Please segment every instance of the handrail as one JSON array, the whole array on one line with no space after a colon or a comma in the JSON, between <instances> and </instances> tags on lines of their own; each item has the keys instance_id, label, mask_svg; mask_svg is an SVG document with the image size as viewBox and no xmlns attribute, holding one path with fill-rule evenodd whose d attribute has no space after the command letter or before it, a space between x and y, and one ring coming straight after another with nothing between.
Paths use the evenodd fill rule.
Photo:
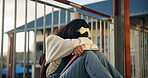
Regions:
<instances>
[{"instance_id":1,"label":"handrail","mask_svg":"<svg viewBox=\"0 0 148 78\"><path fill-rule=\"evenodd\" d=\"M73 10L61 7L57 5L52 4L42 0L30 0L32 1L36 1L42 4L44 4L55 7L55 8L59 8L65 10L72 12L76 12ZM79 12L77 13L82 14L86 16L91 17L95 19L104 21L109 22L111 21L105 21L107 20L100 19L96 17L92 16ZM111 16L110 15L110 17L111 17Z\"/></svg>"},{"instance_id":2,"label":"handrail","mask_svg":"<svg viewBox=\"0 0 148 78\"><path fill-rule=\"evenodd\" d=\"M132 24L129 25L133 25L131 26L141 28L148 30L148 27L146 26L141 25L137 24L130 23Z\"/></svg>"},{"instance_id":3,"label":"handrail","mask_svg":"<svg viewBox=\"0 0 148 78\"><path fill-rule=\"evenodd\" d=\"M69 5L73 6L86 11L99 15L103 16L107 18L111 18L112 16L102 13L92 9L85 7L75 3L65 0L53 0L56 1Z\"/></svg>"}]
</instances>

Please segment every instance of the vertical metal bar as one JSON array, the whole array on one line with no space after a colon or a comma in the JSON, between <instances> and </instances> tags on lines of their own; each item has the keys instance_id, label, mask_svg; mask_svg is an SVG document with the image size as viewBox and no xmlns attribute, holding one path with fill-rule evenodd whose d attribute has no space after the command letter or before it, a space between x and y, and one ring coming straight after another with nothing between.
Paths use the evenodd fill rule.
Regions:
<instances>
[{"instance_id":1,"label":"vertical metal bar","mask_svg":"<svg viewBox=\"0 0 148 78\"><path fill-rule=\"evenodd\" d=\"M98 21L97 18L95 22L96 24L96 37L95 44L98 45Z\"/></svg>"},{"instance_id":2,"label":"vertical metal bar","mask_svg":"<svg viewBox=\"0 0 148 78\"><path fill-rule=\"evenodd\" d=\"M103 26L104 24L103 28L104 26L104 38L103 36L104 42L104 50L103 50L106 57L108 57L106 51L106 23L105 20Z\"/></svg>"},{"instance_id":3,"label":"vertical metal bar","mask_svg":"<svg viewBox=\"0 0 148 78\"><path fill-rule=\"evenodd\" d=\"M145 60L147 60L148 58L148 33L146 33L146 47ZM146 61L145 68L145 77L148 77L148 74L146 74L148 71L148 61Z\"/></svg>"},{"instance_id":4,"label":"vertical metal bar","mask_svg":"<svg viewBox=\"0 0 148 78\"><path fill-rule=\"evenodd\" d=\"M146 33L146 47L145 60L147 60L148 58L148 33ZM147 76L146 72L148 72L148 61L146 61L145 67L145 77L148 77L148 74Z\"/></svg>"},{"instance_id":5,"label":"vertical metal bar","mask_svg":"<svg viewBox=\"0 0 148 78\"><path fill-rule=\"evenodd\" d=\"M147 71L145 70L148 70L146 67L147 67L146 64L148 63L147 58L148 60L147 55L147 51L148 53L147 48L148 48L147 45L148 41L147 40L147 33L145 31L144 40L144 55L143 53L144 57L144 60L143 58L144 61L143 60L144 63L144 67L143 68L144 72L143 77L146 77L146 73Z\"/></svg>"},{"instance_id":6,"label":"vertical metal bar","mask_svg":"<svg viewBox=\"0 0 148 78\"><path fill-rule=\"evenodd\" d=\"M140 78L140 52L139 52L140 51L139 49L140 49L141 39L142 39L140 36L143 36L139 34L139 31L135 31L135 41L138 41L137 43L135 43L135 57L136 59L135 59L136 61L135 61L135 67L136 69L135 69L135 72L136 72L136 77L135 78ZM139 42L140 41L140 42Z\"/></svg>"},{"instance_id":7,"label":"vertical metal bar","mask_svg":"<svg viewBox=\"0 0 148 78\"><path fill-rule=\"evenodd\" d=\"M125 61L124 59L125 65L124 63L125 67L125 71L124 71L126 75L126 78L131 78L131 67L130 63L131 65L130 61L131 63L130 52L130 10L129 12L130 6L130 2L129 4L130 0L122 0L124 1L123 4L125 6L121 7L125 9L123 9L124 11L122 12L124 12L122 16L125 18L122 20L124 22L122 24L124 25L124 29L123 27L125 34L124 38L125 36L125 42L124 40L125 45L125 49L124 47L125 53L124 52L125 55Z\"/></svg>"},{"instance_id":8,"label":"vertical metal bar","mask_svg":"<svg viewBox=\"0 0 148 78\"><path fill-rule=\"evenodd\" d=\"M134 75L134 42L135 44L134 36L135 38L134 30L131 30L130 36L131 35L130 37L131 41L130 39L131 45L130 43L131 49L131 64L132 68L131 71L132 69L132 74L131 78L132 78L136 77Z\"/></svg>"},{"instance_id":9,"label":"vertical metal bar","mask_svg":"<svg viewBox=\"0 0 148 78\"><path fill-rule=\"evenodd\" d=\"M51 27L51 33L53 33L54 23L54 7L52 5L52 14Z\"/></svg>"},{"instance_id":10,"label":"vertical metal bar","mask_svg":"<svg viewBox=\"0 0 148 78\"><path fill-rule=\"evenodd\" d=\"M43 37L44 35L43 40L43 51L45 54L46 50L45 52L46 48L45 41L46 27L46 4L44 4L44 19L43 32Z\"/></svg>"},{"instance_id":11,"label":"vertical metal bar","mask_svg":"<svg viewBox=\"0 0 148 78\"><path fill-rule=\"evenodd\" d=\"M66 25L68 22L68 10L64 11L66 12L65 15L66 13L65 17L65 21Z\"/></svg>"},{"instance_id":12,"label":"vertical metal bar","mask_svg":"<svg viewBox=\"0 0 148 78\"><path fill-rule=\"evenodd\" d=\"M102 52L102 20L100 20L100 52Z\"/></svg>"},{"instance_id":13,"label":"vertical metal bar","mask_svg":"<svg viewBox=\"0 0 148 78\"><path fill-rule=\"evenodd\" d=\"M71 18L70 16L70 20L71 22L74 18L74 13L72 12L70 12Z\"/></svg>"},{"instance_id":14,"label":"vertical metal bar","mask_svg":"<svg viewBox=\"0 0 148 78\"><path fill-rule=\"evenodd\" d=\"M143 67L142 68L143 71L146 68L146 63L147 61L146 61L146 46L147 44L146 44L147 42L146 42L146 32L144 32L144 53L143 56L145 57L143 58ZM144 77L144 73L142 73L143 75L142 77ZM144 71L145 72L145 71Z\"/></svg>"},{"instance_id":15,"label":"vertical metal bar","mask_svg":"<svg viewBox=\"0 0 148 78\"><path fill-rule=\"evenodd\" d=\"M110 29L109 22L107 22L107 29L108 33L107 42L108 40L107 45L107 50L109 62L110 60Z\"/></svg>"},{"instance_id":16,"label":"vertical metal bar","mask_svg":"<svg viewBox=\"0 0 148 78\"><path fill-rule=\"evenodd\" d=\"M86 16L86 21L88 24L88 16Z\"/></svg>"},{"instance_id":17,"label":"vertical metal bar","mask_svg":"<svg viewBox=\"0 0 148 78\"><path fill-rule=\"evenodd\" d=\"M36 78L36 73L35 75L36 67L36 45L37 47L36 43L37 39L36 41L37 29L37 1L35 1L35 16L34 29L34 58L33 71L32 78Z\"/></svg>"},{"instance_id":18,"label":"vertical metal bar","mask_svg":"<svg viewBox=\"0 0 148 78\"><path fill-rule=\"evenodd\" d=\"M144 64L144 59L143 61L144 56L143 58L144 54L144 29L141 33L140 31L140 34L141 38L140 36L141 40L140 39L141 43L139 49L140 49L139 52L139 73L138 74L140 78L142 78L142 74L141 70L142 72L142 67Z\"/></svg>"},{"instance_id":19,"label":"vertical metal bar","mask_svg":"<svg viewBox=\"0 0 148 78\"><path fill-rule=\"evenodd\" d=\"M142 71L144 67L145 63L145 59L144 61L145 55L145 33L143 28L143 34L142 32L143 35L142 46L141 46L143 49L142 53L140 53L140 59L141 57L140 62L140 77L142 78L143 76L143 72Z\"/></svg>"},{"instance_id":20,"label":"vertical metal bar","mask_svg":"<svg viewBox=\"0 0 148 78\"><path fill-rule=\"evenodd\" d=\"M91 40L93 40L93 18L91 18Z\"/></svg>"},{"instance_id":21,"label":"vertical metal bar","mask_svg":"<svg viewBox=\"0 0 148 78\"><path fill-rule=\"evenodd\" d=\"M13 61L12 74L12 78L15 78L16 69L15 65L16 67L16 30L17 16L17 0L15 0L15 4L14 2L15 6L14 13L14 40L13 53Z\"/></svg>"},{"instance_id":22,"label":"vertical metal bar","mask_svg":"<svg viewBox=\"0 0 148 78\"><path fill-rule=\"evenodd\" d=\"M4 34L4 22L5 10L5 0L3 0L3 2L2 6L3 4L2 8L3 6L2 11L2 26L1 31L2 29L1 34L1 50L0 63L0 78L2 78L2 74L3 64L3 46Z\"/></svg>"},{"instance_id":23,"label":"vertical metal bar","mask_svg":"<svg viewBox=\"0 0 148 78\"><path fill-rule=\"evenodd\" d=\"M60 29L61 21L61 8L59 9L58 20L58 29Z\"/></svg>"},{"instance_id":24,"label":"vertical metal bar","mask_svg":"<svg viewBox=\"0 0 148 78\"><path fill-rule=\"evenodd\" d=\"M133 36L134 35L133 37L134 41L133 39L134 43L133 45L134 47L134 52L133 61L135 60L136 56L135 57L136 53L135 55L136 51L136 47L135 46L136 38L135 40L136 36L135 34L136 34L134 29L133 34L134 32ZM136 77L136 75L135 68L136 70L135 63L134 61L133 64L134 62L133 66L134 65L133 69L134 71L134 78Z\"/></svg>"},{"instance_id":25,"label":"vertical metal bar","mask_svg":"<svg viewBox=\"0 0 148 78\"><path fill-rule=\"evenodd\" d=\"M29 65L30 55L29 57L30 53L29 49L30 45L29 47L30 43L29 40L30 42L29 38L30 40L30 31L28 31L28 45L27 49L28 53L27 54L27 78L29 74Z\"/></svg>"},{"instance_id":26,"label":"vertical metal bar","mask_svg":"<svg viewBox=\"0 0 148 78\"><path fill-rule=\"evenodd\" d=\"M81 14L81 19L83 19L83 14Z\"/></svg>"},{"instance_id":27,"label":"vertical metal bar","mask_svg":"<svg viewBox=\"0 0 148 78\"><path fill-rule=\"evenodd\" d=\"M24 67L23 78L26 78L26 44L27 40L26 42L27 36L26 38L27 34L27 18L28 6L28 0L26 0L25 7L25 37L24 41L25 39L24 44Z\"/></svg>"}]
</instances>

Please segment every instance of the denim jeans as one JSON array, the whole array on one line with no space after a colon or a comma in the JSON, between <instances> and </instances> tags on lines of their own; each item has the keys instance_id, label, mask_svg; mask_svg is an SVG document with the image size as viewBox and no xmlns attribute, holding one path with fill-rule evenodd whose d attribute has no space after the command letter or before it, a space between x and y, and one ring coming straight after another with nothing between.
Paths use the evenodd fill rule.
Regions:
<instances>
[{"instance_id":1,"label":"denim jeans","mask_svg":"<svg viewBox=\"0 0 148 78\"><path fill-rule=\"evenodd\" d=\"M103 54L103 53L97 51L95 52L91 51L87 51L85 52L74 61L70 66L63 74L58 77L61 78L123 78L123 77L109 62L105 57Z\"/></svg>"}]
</instances>

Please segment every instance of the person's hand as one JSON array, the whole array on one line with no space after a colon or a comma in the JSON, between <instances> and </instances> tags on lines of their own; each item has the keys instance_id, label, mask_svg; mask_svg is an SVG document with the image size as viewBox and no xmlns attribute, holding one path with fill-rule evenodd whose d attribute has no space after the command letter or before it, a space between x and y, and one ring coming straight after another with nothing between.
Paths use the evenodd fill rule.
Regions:
<instances>
[{"instance_id":1,"label":"person's hand","mask_svg":"<svg viewBox=\"0 0 148 78\"><path fill-rule=\"evenodd\" d=\"M80 45L76 47L75 47L73 51L72 55L76 55L80 56L84 51L83 47L84 49L85 47L85 45Z\"/></svg>"}]
</instances>

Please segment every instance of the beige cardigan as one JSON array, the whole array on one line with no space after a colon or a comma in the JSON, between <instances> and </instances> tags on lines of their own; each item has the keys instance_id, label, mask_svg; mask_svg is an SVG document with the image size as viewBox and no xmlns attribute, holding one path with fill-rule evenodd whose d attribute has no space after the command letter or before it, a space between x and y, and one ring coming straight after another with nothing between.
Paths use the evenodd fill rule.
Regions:
<instances>
[{"instance_id":1,"label":"beige cardigan","mask_svg":"<svg viewBox=\"0 0 148 78\"><path fill-rule=\"evenodd\" d=\"M83 50L98 49L98 48L94 43L93 45L93 41L85 37L83 37L76 39L64 39L56 35L51 35L47 37L46 40L46 61L45 65L47 65L49 62L50 64L47 69L46 74L47 77L48 75L53 73L58 67L60 63L62 58L66 56L67 56L72 53L74 48L79 45L85 44L86 46L87 47Z\"/></svg>"}]
</instances>

